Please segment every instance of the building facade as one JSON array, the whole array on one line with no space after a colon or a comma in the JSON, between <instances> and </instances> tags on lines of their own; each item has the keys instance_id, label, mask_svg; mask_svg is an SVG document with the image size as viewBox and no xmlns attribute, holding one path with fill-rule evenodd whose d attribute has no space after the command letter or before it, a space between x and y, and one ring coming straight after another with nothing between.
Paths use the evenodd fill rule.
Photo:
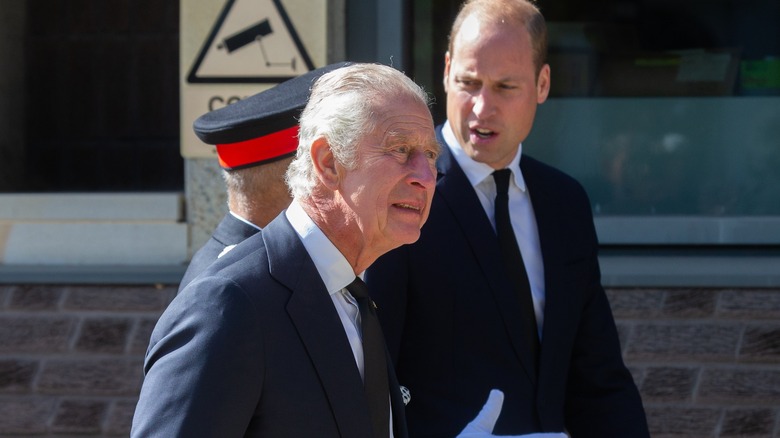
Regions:
<instances>
[{"instance_id":1,"label":"building facade","mask_svg":"<svg viewBox=\"0 0 780 438\"><path fill-rule=\"evenodd\" d=\"M538 0L549 24L553 95L540 109L525 151L576 176L590 194L602 251L602 275L619 328L624 356L641 391L653 437L780 437L780 200L780 5L776 0L604 0L589 2ZM190 256L205 242L227 208L219 166L206 145L188 143L185 101L199 50L206 48L204 35L219 37L218 18L247 5L247 0L196 3L143 0L0 0L0 195L0 436L127 436L142 377L143 356L153 325L173 296ZM402 69L436 96L435 118L443 119L441 68L449 24L459 1L345 0L310 2L270 0L259 3L271 21L281 8L299 34L313 64L346 60L382 62ZM272 83L247 81L242 90L262 89ZM192 32L195 10L209 22ZM304 31L317 27L322 41ZM226 104L233 94L217 94Z\"/></svg>"}]
</instances>

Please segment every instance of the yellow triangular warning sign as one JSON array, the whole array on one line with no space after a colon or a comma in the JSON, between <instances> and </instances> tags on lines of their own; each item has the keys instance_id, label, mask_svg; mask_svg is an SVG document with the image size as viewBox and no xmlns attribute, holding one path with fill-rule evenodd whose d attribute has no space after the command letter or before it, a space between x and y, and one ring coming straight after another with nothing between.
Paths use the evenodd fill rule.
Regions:
<instances>
[{"instance_id":1,"label":"yellow triangular warning sign","mask_svg":"<svg viewBox=\"0 0 780 438\"><path fill-rule=\"evenodd\" d=\"M187 81L191 83L229 83L280 82L299 75L315 68L290 20L280 0L228 0L188 74Z\"/></svg>"}]
</instances>

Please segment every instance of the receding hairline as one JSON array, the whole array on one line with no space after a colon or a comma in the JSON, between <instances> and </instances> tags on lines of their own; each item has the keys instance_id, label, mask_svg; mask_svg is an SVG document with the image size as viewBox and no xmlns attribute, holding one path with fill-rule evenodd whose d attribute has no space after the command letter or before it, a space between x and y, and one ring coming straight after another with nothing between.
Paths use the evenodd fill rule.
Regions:
<instances>
[{"instance_id":1,"label":"receding hairline","mask_svg":"<svg viewBox=\"0 0 780 438\"><path fill-rule=\"evenodd\" d=\"M489 25L506 25L522 27L528 35L533 53L533 61L537 74L546 63L547 49L547 36L545 20L535 2L531 0L467 0L462 5L452 25L448 39L448 52L450 57L454 56L454 44L456 37L460 35L463 23L469 18L474 17L482 24Z\"/></svg>"}]
</instances>

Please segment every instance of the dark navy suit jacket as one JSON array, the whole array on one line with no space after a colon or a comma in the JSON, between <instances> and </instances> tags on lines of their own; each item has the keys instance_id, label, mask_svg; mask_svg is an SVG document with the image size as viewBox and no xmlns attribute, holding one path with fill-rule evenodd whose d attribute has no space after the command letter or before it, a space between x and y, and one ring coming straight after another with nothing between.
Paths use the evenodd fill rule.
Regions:
<instances>
[{"instance_id":1,"label":"dark navy suit jacket","mask_svg":"<svg viewBox=\"0 0 780 438\"><path fill-rule=\"evenodd\" d=\"M364 438L370 435L371 425L362 381L340 319L323 282L298 236L282 213L261 232L249 238L212 264L179 293L162 315L153 332L144 365L145 378L133 421L132 437L325 437ZM398 383L392 371L390 384L395 436L406 437L404 410Z\"/></svg>"},{"instance_id":2,"label":"dark navy suit jacket","mask_svg":"<svg viewBox=\"0 0 780 438\"><path fill-rule=\"evenodd\" d=\"M236 245L244 240L260 231L260 230L238 219L228 212L218 225L209 240L193 256L184 274L179 286L179 292L199 274L217 259L219 255L227 246Z\"/></svg>"},{"instance_id":3,"label":"dark navy suit jacket","mask_svg":"<svg viewBox=\"0 0 780 438\"><path fill-rule=\"evenodd\" d=\"M520 167L531 197L538 228L544 269L546 300L538 377L529 372L529 349L521 334L519 305L501 265L498 239L470 183L446 146L437 164L439 174L431 212L418 241L382 256L366 273L366 282L378 305L378 310L400 383L411 391L411 401L406 408L410 436L453 437L477 414L492 388L504 390L505 402L495 430L496 435L568 431L572 437L648 437L646 419L636 387L622 360L615 323L601 282L597 254L598 245L588 198L580 185L567 175L527 156L522 156Z\"/></svg>"}]
</instances>

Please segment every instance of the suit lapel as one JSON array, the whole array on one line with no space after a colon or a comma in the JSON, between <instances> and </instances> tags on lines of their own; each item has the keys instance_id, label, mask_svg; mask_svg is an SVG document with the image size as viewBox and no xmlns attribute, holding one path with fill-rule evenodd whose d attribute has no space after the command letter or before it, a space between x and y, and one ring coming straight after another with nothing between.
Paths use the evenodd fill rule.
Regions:
<instances>
[{"instance_id":1,"label":"suit lapel","mask_svg":"<svg viewBox=\"0 0 780 438\"><path fill-rule=\"evenodd\" d=\"M441 134L441 127L437 127L437 135L443 147L441 156L437 162L439 173L436 190L436 194L446 203L458 222L465 237L473 251L476 263L481 269L501 315L508 334L518 358L530 379L535 382L537 376L531 371L536 368L531 361L531 349L522 335L522 328L519 320L520 306L502 266L497 237L471 184L445 144Z\"/></svg>"},{"instance_id":2,"label":"suit lapel","mask_svg":"<svg viewBox=\"0 0 780 438\"><path fill-rule=\"evenodd\" d=\"M570 248L570 242L561 242L560 226L560 218L564 213L560 207L562 201L560 196L549 193L553 183L545 179L544 174L540 172L541 163L525 155L521 161L521 169L528 189L532 196L531 200L537 225L544 269L545 295L544 322L539 372L540 388L553 383L546 379L545 370L554 369L554 364L562 359L555 356L562 350L557 347L566 344L564 337L568 327L578 317L569 313L574 309L579 309L571 302L572 296L567 293L571 286L567 284L569 277L560 260L566 260L561 248Z\"/></svg>"},{"instance_id":3,"label":"suit lapel","mask_svg":"<svg viewBox=\"0 0 780 438\"><path fill-rule=\"evenodd\" d=\"M342 437L363 437L369 435L371 426L362 381L342 325L331 299L314 265L296 233L283 214L263 229L263 236L268 252L271 275L293 291L286 309L296 328L318 374Z\"/></svg>"}]
</instances>

